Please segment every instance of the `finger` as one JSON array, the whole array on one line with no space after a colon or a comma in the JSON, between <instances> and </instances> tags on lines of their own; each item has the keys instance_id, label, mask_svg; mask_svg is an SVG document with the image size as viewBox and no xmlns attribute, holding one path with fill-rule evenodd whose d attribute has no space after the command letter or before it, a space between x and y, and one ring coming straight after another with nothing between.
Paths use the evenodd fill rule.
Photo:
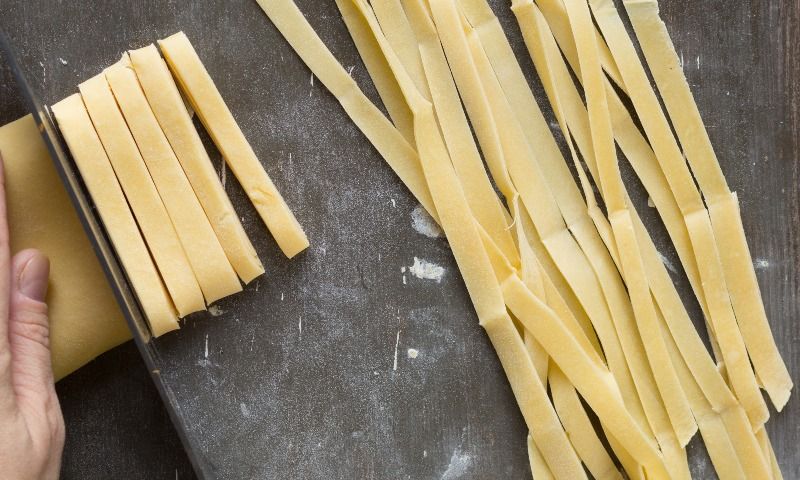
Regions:
<instances>
[{"instance_id":1,"label":"finger","mask_svg":"<svg viewBox=\"0 0 800 480\"><path fill-rule=\"evenodd\" d=\"M10 287L9 236L7 225L5 189L5 179L2 155L0 152L0 414L12 411L14 407L14 395L11 383L11 352L9 346L8 334Z\"/></svg>"},{"instance_id":2,"label":"finger","mask_svg":"<svg viewBox=\"0 0 800 480\"><path fill-rule=\"evenodd\" d=\"M40 400L46 400L53 386L53 377L51 361L49 334L49 324L45 299L47 291L50 265L47 257L37 250L26 250L15 255L12 261L12 288L9 327L9 341L12 360L12 382L19 408L25 402L32 400L38 408Z\"/></svg>"}]
</instances>

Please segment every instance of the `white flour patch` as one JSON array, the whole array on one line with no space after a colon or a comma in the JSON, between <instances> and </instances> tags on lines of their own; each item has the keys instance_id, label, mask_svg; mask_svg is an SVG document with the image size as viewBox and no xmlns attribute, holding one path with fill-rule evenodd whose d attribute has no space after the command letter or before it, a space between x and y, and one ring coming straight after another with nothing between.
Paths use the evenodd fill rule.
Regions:
<instances>
[{"instance_id":1,"label":"white flour patch","mask_svg":"<svg viewBox=\"0 0 800 480\"><path fill-rule=\"evenodd\" d=\"M207 333L205 337L204 354L204 358L206 359L208 358L209 350L208 344L209 336Z\"/></svg>"},{"instance_id":2,"label":"white flour patch","mask_svg":"<svg viewBox=\"0 0 800 480\"><path fill-rule=\"evenodd\" d=\"M62 65L68 65L68 61L60 57L58 59Z\"/></svg>"},{"instance_id":3,"label":"white flour patch","mask_svg":"<svg viewBox=\"0 0 800 480\"><path fill-rule=\"evenodd\" d=\"M438 283L440 283L445 272L444 268L436 264L414 256L414 264L408 269L411 274L420 279L427 280L432 280Z\"/></svg>"},{"instance_id":4,"label":"white flour patch","mask_svg":"<svg viewBox=\"0 0 800 480\"><path fill-rule=\"evenodd\" d=\"M669 259L664 256L664 255L657 251L658 256L662 263L664 264L667 269L673 273L677 274L678 272L676 268Z\"/></svg>"},{"instance_id":5,"label":"white flour patch","mask_svg":"<svg viewBox=\"0 0 800 480\"><path fill-rule=\"evenodd\" d=\"M419 351L413 348L409 348L407 351L407 354L408 358L412 359L416 359L418 357Z\"/></svg>"},{"instance_id":6,"label":"white flour patch","mask_svg":"<svg viewBox=\"0 0 800 480\"><path fill-rule=\"evenodd\" d=\"M756 269L764 269L769 268L771 264L770 264L769 260L761 258L757 258L754 263Z\"/></svg>"},{"instance_id":7,"label":"white flour patch","mask_svg":"<svg viewBox=\"0 0 800 480\"><path fill-rule=\"evenodd\" d=\"M648 196L647 201L647 206L651 208L655 208L655 205L651 197Z\"/></svg>"},{"instance_id":8,"label":"white flour patch","mask_svg":"<svg viewBox=\"0 0 800 480\"><path fill-rule=\"evenodd\" d=\"M433 219L421 205L417 205L412 211L411 214L412 226L414 230L423 235L430 238L439 238L443 236L443 232Z\"/></svg>"},{"instance_id":9,"label":"white flour patch","mask_svg":"<svg viewBox=\"0 0 800 480\"><path fill-rule=\"evenodd\" d=\"M208 308L209 315L210 314L215 317L221 316L221 315L225 313L225 309L224 311L220 306L214 305Z\"/></svg>"},{"instance_id":10,"label":"white flour patch","mask_svg":"<svg viewBox=\"0 0 800 480\"><path fill-rule=\"evenodd\" d=\"M468 471L472 464L472 457L469 453L461 451L460 446L452 454L449 465L441 477L441 480L454 480L463 477Z\"/></svg>"},{"instance_id":11,"label":"white flour patch","mask_svg":"<svg viewBox=\"0 0 800 480\"><path fill-rule=\"evenodd\" d=\"M240 403L240 410L242 414L243 417L250 417L251 414L248 408L245 403Z\"/></svg>"}]
</instances>

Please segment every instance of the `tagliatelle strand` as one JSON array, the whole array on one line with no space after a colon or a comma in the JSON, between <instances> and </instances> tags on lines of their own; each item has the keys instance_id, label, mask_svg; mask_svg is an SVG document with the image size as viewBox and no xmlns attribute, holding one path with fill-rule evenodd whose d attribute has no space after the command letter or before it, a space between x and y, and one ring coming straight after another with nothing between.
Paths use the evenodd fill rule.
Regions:
<instances>
[{"instance_id":1,"label":"tagliatelle strand","mask_svg":"<svg viewBox=\"0 0 800 480\"><path fill-rule=\"evenodd\" d=\"M768 419L769 413L758 389L753 370L748 361L746 348L734 314L708 212L705 208L686 164L628 35L614 5L608 0L589 0L596 20L616 60L632 101L684 217L696 256L710 316L734 391L746 410L756 431Z\"/></svg>"},{"instance_id":2,"label":"tagliatelle strand","mask_svg":"<svg viewBox=\"0 0 800 480\"><path fill-rule=\"evenodd\" d=\"M545 389L534 369L529 355L519 352L519 347L525 348L509 316L505 311L503 299L495 294L498 284L490 285L493 275L485 270L492 267L480 245L479 233L437 127L432 107L418 91L380 31L377 21L370 16L369 6L361 0L353 0L354 5L370 28L370 38L353 38L357 42L373 41L378 44L402 90L414 118L415 136L423 169L445 231L480 319L498 353L518 402L538 447L550 468L558 478L585 478L585 475L550 402Z\"/></svg>"},{"instance_id":3,"label":"tagliatelle strand","mask_svg":"<svg viewBox=\"0 0 800 480\"><path fill-rule=\"evenodd\" d=\"M623 2L683 149L707 204L719 250L726 281L742 335L755 370L779 412L788 401L793 383L770 330L744 231L736 195L730 191L715 154L666 27L659 17L658 4L655 0L627 0Z\"/></svg>"},{"instance_id":4,"label":"tagliatelle strand","mask_svg":"<svg viewBox=\"0 0 800 480\"><path fill-rule=\"evenodd\" d=\"M473 213L478 221L486 230L507 258L515 265L519 262L516 248L508 226L511 221L510 216L498 197L488 179L484 165L471 131L434 26L428 17L421 0L404 0L406 10L411 18L415 31L413 40L418 42L420 59L423 67L422 78L415 80L415 83L425 82L431 95L439 125L455 169L465 190L471 193L467 198ZM403 44L410 43L412 39L398 39ZM378 16L379 23L382 17Z\"/></svg>"},{"instance_id":5,"label":"tagliatelle strand","mask_svg":"<svg viewBox=\"0 0 800 480\"><path fill-rule=\"evenodd\" d=\"M608 112L602 73L589 8L582 0L567 0L565 4L577 47L587 101L591 134L600 181L609 213L609 218L616 240L625 279L644 347L660 394L681 447L685 445L697 429L684 393L679 383L660 334L655 311L631 217L627 204L627 196L617 162L611 121ZM684 462L676 455L672 456L672 446L661 443L668 463L673 468L684 470ZM688 466L684 473L688 474Z\"/></svg>"},{"instance_id":6,"label":"tagliatelle strand","mask_svg":"<svg viewBox=\"0 0 800 480\"><path fill-rule=\"evenodd\" d=\"M415 150L372 102L367 98L344 68L334 57L311 27L292 0L257 0L260 6L290 45L314 74L337 99L351 119L367 138L415 197L438 223L438 217Z\"/></svg>"}]
</instances>

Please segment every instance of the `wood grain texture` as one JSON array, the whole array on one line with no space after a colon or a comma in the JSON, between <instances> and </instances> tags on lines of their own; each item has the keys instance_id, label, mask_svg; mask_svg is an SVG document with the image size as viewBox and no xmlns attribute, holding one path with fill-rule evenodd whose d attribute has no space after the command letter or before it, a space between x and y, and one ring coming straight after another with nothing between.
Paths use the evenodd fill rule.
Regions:
<instances>
[{"instance_id":1,"label":"wood grain texture","mask_svg":"<svg viewBox=\"0 0 800 480\"><path fill-rule=\"evenodd\" d=\"M42 98L51 103L75 91L76 85L118 59L123 49L139 47L182 29L187 32L268 171L308 232L313 248L293 262L284 260L229 171L226 186L268 272L238 297L221 302L222 316L193 315L181 331L158 341L169 381L180 398L190 433L198 439L221 479L264 478L454 479L529 478L522 422L495 355L477 323L445 240L422 237L412 227L411 216L415 203L329 94L312 77L253 1L140 0L99 7L93 2L30 0L4 3L0 26L11 36ZM751 0L742 2L662 0L662 11L732 190L739 192L745 226L773 332L797 384L800 368L798 292L800 205L798 196L800 133L800 2ZM63 478L191 478L189 466L132 344L105 355L58 386L69 425ZM377 99L332 1L304 0L297 2L326 43L372 98ZM793 398L783 413L773 415L768 428L786 478L800 478L800 400ZM492 1L541 105L546 101L505 0ZM660 250L676 266L677 258L629 170L623 172ZM0 124L26 113L4 66L0 70ZM440 264L447 270L441 285L401 273L416 256ZM694 478L715 478L700 442L690 444ZM682 274L674 276L698 326L703 326ZM419 350L417 358L408 358L408 348ZM210 149L218 169L220 155Z\"/></svg>"}]
</instances>

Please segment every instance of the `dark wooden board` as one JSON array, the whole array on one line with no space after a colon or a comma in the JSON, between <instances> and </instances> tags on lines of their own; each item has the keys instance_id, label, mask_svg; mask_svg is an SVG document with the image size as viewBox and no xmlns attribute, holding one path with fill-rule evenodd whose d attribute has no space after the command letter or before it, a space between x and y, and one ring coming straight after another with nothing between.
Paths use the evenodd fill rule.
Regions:
<instances>
[{"instance_id":1,"label":"dark wooden board","mask_svg":"<svg viewBox=\"0 0 800 480\"><path fill-rule=\"evenodd\" d=\"M182 29L189 35L267 169L308 231L313 247L293 262L284 260L229 171L227 188L269 273L238 296L220 303L222 316L196 315L186 321L183 330L159 340L167 379L179 397L190 434L196 437L221 478L526 478L529 474L524 446L525 429L495 355L477 322L445 241L420 235L411 224L415 203L333 99L310 74L252 0L204 1L69 2L32 0L3 3L0 25L11 37L42 99L51 103L75 91L77 84L116 60L124 49L142 46ZM730 184L739 193L745 225L765 302L779 346L795 376L800 368L798 313L798 177L800 61L792 56L800 41L799 2L709 2L662 1L662 9ZM134 347L129 344L105 355L58 385L69 429L63 478L189 478L190 469ZM376 97L332 1L298 1L317 31L372 98ZM768 428L786 478L800 478L798 400L793 398L786 410L770 421ZM506 0L494 3L541 104L546 104ZM26 113L6 69L0 69L0 125ZM417 257L441 265L446 271L440 284L401 274ZM677 261L653 212L642 211L661 251L677 266ZM703 450L696 440L690 447L695 478L713 477ZM642 207L646 197L634 187L634 196ZM687 293L687 281L675 276L682 293ZM412 347L420 352L415 359L406 354ZM685 295L699 325L696 309Z\"/></svg>"}]
</instances>

